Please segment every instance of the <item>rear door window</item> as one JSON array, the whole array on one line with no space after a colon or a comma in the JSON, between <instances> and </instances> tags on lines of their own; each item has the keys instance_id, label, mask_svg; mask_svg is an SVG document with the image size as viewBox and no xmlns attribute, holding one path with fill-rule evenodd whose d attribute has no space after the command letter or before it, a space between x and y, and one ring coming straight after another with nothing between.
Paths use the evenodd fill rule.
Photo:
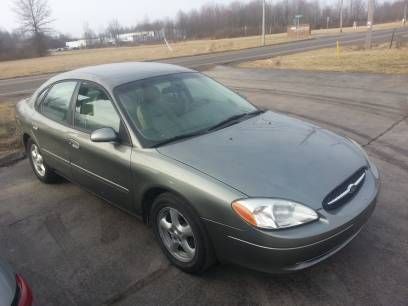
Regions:
<instances>
[{"instance_id":1,"label":"rear door window","mask_svg":"<svg viewBox=\"0 0 408 306\"><path fill-rule=\"evenodd\" d=\"M44 115L53 120L57 122L64 123L68 123L69 112L70 103L71 99L76 87L77 83L76 81L67 81L63 82L60 82L52 86L52 87L48 92L41 105L41 111Z\"/></svg>"}]
</instances>

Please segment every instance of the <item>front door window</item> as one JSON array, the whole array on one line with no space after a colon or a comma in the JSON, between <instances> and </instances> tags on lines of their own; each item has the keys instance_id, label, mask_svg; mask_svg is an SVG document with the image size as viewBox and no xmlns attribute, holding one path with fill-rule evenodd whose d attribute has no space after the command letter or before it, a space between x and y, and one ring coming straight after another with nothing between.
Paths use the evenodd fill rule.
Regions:
<instances>
[{"instance_id":1,"label":"front door window","mask_svg":"<svg viewBox=\"0 0 408 306\"><path fill-rule=\"evenodd\" d=\"M119 134L121 120L112 103L105 92L97 86L93 85L94 84L83 83L79 90L75 107L74 123L76 128L83 130L90 133L95 130L104 127L110 127L116 131Z\"/></svg>"}]
</instances>

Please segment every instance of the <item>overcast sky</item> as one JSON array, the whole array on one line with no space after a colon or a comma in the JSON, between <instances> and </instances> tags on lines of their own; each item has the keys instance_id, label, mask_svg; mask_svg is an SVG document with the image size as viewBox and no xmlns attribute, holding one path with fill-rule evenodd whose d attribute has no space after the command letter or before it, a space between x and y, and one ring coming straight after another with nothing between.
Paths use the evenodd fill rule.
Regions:
<instances>
[{"instance_id":1,"label":"overcast sky","mask_svg":"<svg viewBox=\"0 0 408 306\"><path fill-rule=\"evenodd\" d=\"M55 20L52 25L54 29L60 32L78 36L82 35L84 24L87 22L91 28L97 32L105 28L107 23L113 18L117 18L122 25L130 26L142 21L147 17L151 20L164 17L174 17L179 10L187 11L193 8L198 8L207 3L217 3L228 4L233 0L167 0L163 1L153 0L55 0L48 0L52 11L52 16ZM16 17L12 9L15 0L0 0L0 28L11 30L18 27ZM243 0L245 3L249 0Z\"/></svg>"}]
</instances>

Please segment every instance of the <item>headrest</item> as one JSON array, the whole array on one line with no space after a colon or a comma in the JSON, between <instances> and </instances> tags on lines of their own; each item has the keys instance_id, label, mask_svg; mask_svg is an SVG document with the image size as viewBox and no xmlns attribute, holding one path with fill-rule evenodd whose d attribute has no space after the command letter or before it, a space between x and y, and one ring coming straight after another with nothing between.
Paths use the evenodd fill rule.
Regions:
<instances>
[{"instance_id":1,"label":"headrest","mask_svg":"<svg viewBox=\"0 0 408 306\"><path fill-rule=\"evenodd\" d=\"M147 86L143 88L144 92L143 90L144 103L152 103L156 102L160 99L161 95L161 93L159 89L156 86L152 85L151 86Z\"/></svg>"},{"instance_id":2,"label":"headrest","mask_svg":"<svg viewBox=\"0 0 408 306\"><path fill-rule=\"evenodd\" d=\"M88 96L91 101L96 101L104 97L103 93L99 90L95 89L90 89L88 90L86 95Z\"/></svg>"}]
</instances>

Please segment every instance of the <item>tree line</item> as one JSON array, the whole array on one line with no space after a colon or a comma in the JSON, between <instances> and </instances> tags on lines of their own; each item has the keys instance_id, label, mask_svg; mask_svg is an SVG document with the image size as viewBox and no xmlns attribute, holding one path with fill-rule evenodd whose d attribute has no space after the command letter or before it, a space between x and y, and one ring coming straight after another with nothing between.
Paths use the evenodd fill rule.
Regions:
<instances>
[{"instance_id":1,"label":"tree line","mask_svg":"<svg viewBox=\"0 0 408 306\"><path fill-rule=\"evenodd\" d=\"M167 29L173 28L181 31L186 39L209 38L219 38L250 35L257 35L261 33L262 5L262 0L256 0L246 3L236 1L228 5L220 5L214 4L204 5L201 9L188 12L179 12L174 21L167 21ZM338 4L331 4L321 5L319 0L282 0L277 2L266 1L266 33L273 33L286 32L287 26L294 24L294 16L301 15L300 23L310 24L312 29L339 27L340 8ZM343 26L352 26L354 22L361 26L366 25L367 15L367 0L343 0ZM378 23L401 20L403 16L403 8L407 0L399 0L397 1L388 1L376 4L374 21Z\"/></svg>"},{"instance_id":2,"label":"tree line","mask_svg":"<svg viewBox=\"0 0 408 306\"><path fill-rule=\"evenodd\" d=\"M103 32L96 33L85 23L82 38L94 42L99 38L99 45L103 46L104 38L108 37L118 43L118 36L122 33L141 31L152 31L164 33L169 40L183 40L194 39L235 37L251 35L257 35L261 34L262 0L254 0L249 2L235 1L228 5L216 4L207 4L198 9L187 11L179 11L175 17L151 21L147 19L133 26L122 26L116 18L110 21ZM64 47L66 41L74 38L53 32L51 10L47 0L15 0L14 11L20 23L20 28L11 32L0 29L0 60L40 56L46 55L49 49ZM338 27L339 23L340 9L339 4L328 4L322 5L319 0L283 0L275 2L266 0L266 33L274 33L285 32L287 27L293 24L295 15L302 15L300 22L310 24L312 29ZM360 26L365 26L367 17L367 0L343 0L343 26L351 26L355 22ZM376 4L374 22L379 23L401 20L403 16L404 6L408 4L408 0L391 0Z\"/></svg>"}]
</instances>

